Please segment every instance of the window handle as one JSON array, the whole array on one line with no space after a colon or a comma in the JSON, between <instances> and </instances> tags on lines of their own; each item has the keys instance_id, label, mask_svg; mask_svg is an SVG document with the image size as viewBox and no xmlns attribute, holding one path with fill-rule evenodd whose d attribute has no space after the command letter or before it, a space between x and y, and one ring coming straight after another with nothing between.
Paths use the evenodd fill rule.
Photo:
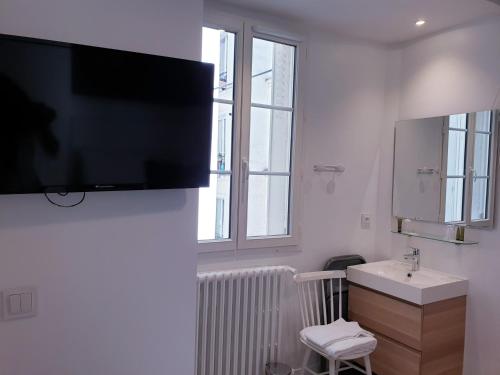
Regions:
<instances>
[{"instance_id":1,"label":"window handle","mask_svg":"<svg viewBox=\"0 0 500 375\"><path fill-rule=\"evenodd\" d=\"M241 165L241 177L242 187L243 187L242 191L247 191L248 188L247 185L249 177L249 163L247 158L242 158ZM245 194L241 194L241 201L244 202L245 200Z\"/></svg>"},{"instance_id":2,"label":"window handle","mask_svg":"<svg viewBox=\"0 0 500 375\"><path fill-rule=\"evenodd\" d=\"M474 182L476 182L477 178L477 174L475 169L473 168L475 167L470 167L469 170L471 176Z\"/></svg>"}]
</instances>

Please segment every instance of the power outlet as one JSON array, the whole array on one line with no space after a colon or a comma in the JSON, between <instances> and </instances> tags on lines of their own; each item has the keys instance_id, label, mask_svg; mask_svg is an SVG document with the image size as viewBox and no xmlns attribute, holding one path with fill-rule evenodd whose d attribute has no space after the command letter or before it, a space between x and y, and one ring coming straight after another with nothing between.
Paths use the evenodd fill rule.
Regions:
<instances>
[{"instance_id":1,"label":"power outlet","mask_svg":"<svg viewBox=\"0 0 500 375\"><path fill-rule=\"evenodd\" d=\"M361 214L361 229L367 230L370 229L371 225L371 218L369 214Z\"/></svg>"},{"instance_id":2,"label":"power outlet","mask_svg":"<svg viewBox=\"0 0 500 375\"><path fill-rule=\"evenodd\" d=\"M2 316L3 320L11 320L32 317L36 315L37 307L37 297L36 288L32 287L24 287L20 288L14 288L6 289L1 291L2 307Z\"/></svg>"}]
</instances>

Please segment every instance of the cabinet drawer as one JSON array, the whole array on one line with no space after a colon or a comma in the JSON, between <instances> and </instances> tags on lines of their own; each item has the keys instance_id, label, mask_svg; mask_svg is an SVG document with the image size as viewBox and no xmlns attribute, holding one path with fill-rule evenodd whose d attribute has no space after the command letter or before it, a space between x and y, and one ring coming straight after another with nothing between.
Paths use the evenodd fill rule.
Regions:
<instances>
[{"instance_id":1,"label":"cabinet drawer","mask_svg":"<svg viewBox=\"0 0 500 375\"><path fill-rule=\"evenodd\" d=\"M420 375L421 353L411 349L385 337L379 335L375 335L378 341L377 347L370 357L372 365L373 371L379 375Z\"/></svg>"},{"instance_id":2,"label":"cabinet drawer","mask_svg":"<svg viewBox=\"0 0 500 375\"><path fill-rule=\"evenodd\" d=\"M422 348L422 308L358 286L349 285L349 319L357 322L364 327L368 329L420 351Z\"/></svg>"}]
</instances>

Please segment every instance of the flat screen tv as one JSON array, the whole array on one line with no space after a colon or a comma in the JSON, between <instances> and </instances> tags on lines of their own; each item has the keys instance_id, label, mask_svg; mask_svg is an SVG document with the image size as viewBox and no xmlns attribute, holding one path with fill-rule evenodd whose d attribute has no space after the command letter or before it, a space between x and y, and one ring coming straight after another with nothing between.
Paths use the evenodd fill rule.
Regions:
<instances>
[{"instance_id":1,"label":"flat screen tv","mask_svg":"<svg viewBox=\"0 0 500 375\"><path fill-rule=\"evenodd\" d=\"M209 178L213 94L213 66L199 62L109 49L0 35L0 194L7 194L154 189L189 188L208 186Z\"/></svg>"}]
</instances>

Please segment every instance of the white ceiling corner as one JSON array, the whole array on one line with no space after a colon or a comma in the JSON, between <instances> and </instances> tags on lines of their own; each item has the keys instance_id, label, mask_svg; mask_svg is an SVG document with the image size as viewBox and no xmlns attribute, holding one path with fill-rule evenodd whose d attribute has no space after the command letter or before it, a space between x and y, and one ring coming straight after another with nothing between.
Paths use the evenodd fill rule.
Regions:
<instances>
[{"instance_id":1,"label":"white ceiling corner","mask_svg":"<svg viewBox=\"0 0 500 375\"><path fill-rule=\"evenodd\" d=\"M218 0L223 2L274 15L287 17L334 30L345 35L380 43L391 44L405 42L448 29L496 15L500 16L500 0ZM415 27L415 22L420 18L427 20L427 24L420 28Z\"/></svg>"}]
</instances>

